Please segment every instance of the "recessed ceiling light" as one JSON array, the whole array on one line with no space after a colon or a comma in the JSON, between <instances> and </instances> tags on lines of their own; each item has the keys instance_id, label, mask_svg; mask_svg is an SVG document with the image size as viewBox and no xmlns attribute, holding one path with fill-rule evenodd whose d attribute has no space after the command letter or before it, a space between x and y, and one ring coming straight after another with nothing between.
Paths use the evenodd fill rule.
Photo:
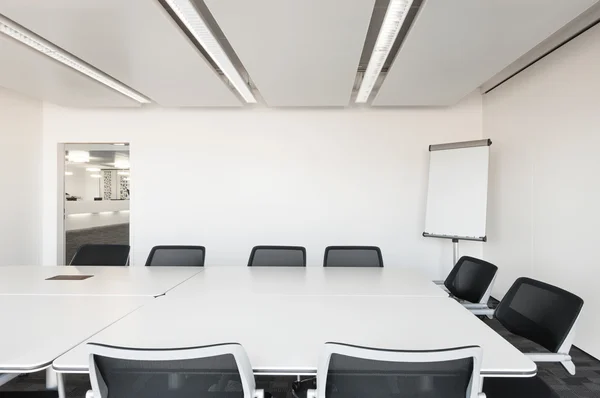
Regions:
<instances>
[{"instance_id":1,"label":"recessed ceiling light","mask_svg":"<svg viewBox=\"0 0 600 398\"><path fill-rule=\"evenodd\" d=\"M89 162L90 158L89 152L85 151L77 150L69 150L67 156L67 160L74 163L85 163Z\"/></svg>"},{"instance_id":2,"label":"recessed ceiling light","mask_svg":"<svg viewBox=\"0 0 600 398\"><path fill-rule=\"evenodd\" d=\"M124 176L129 176L130 173L127 171L120 171L116 174Z\"/></svg>"},{"instance_id":3,"label":"recessed ceiling light","mask_svg":"<svg viewBox=\"0 0 600 398\"><path fill-rule=\"evenodd\" d=\"M221 46L218 41L192 3L188 0L165 0L166 3L177 17L189 31L228 79L233 86L247 103L256 103L257 101L247 84L237 70Z\"/></svg>"},{"instance_id":4,"label":"recessed ceiling light","mask_svg":"<svg viewBox=\"0 0 600 398\"><path fill-rule=\"evenodd\" d=\"M73 174L73 172L67 171L65 172L65 176L72 176Z\"/></svg>"},{"instance_id":5,"label":"recessed ceiling light","mask_svg":"<svg viewBox=\"0 0 600 398\"><path fill-rule=\"evenodd\" d=\"M91 174L90 177L95 178L100 178L103 177L99 174Z\"/></svg>"},{"instance_id":6,"label":"recessed ceiling light","mask_svg":"<svg viewBox=\"0 0 600 398\"><path fill-rule=\"evenodd\" d=\"M414 0L390 0L386 13L365 73L356 99L356 103L366 103L368 100L385 62L399 33Z\"/></svg>"},{"instance_id":7,"label":"recessed ceiling light","mask_svg":"<svg viewBox=\"0 0 600 398\"><path fill-rule=\"evenodd\" d=\"M90 168L86 168L86 171L91 172L98 172L102 170L100 168L92 167Z\"/></svg>"},{"instance_id":8,"label":"recessed ceiling light","mask_svg":"<svg viewBox=\"0 0 600 398\"><path fill-rule=\"evenodd\" d=\"M147 104L151 102L149 99L131 89L91 66L76 58L42 38L8 19L0 15L0 32L57 61L77 71L118 92L142 104Z\"/></svg>"}]
</instances>

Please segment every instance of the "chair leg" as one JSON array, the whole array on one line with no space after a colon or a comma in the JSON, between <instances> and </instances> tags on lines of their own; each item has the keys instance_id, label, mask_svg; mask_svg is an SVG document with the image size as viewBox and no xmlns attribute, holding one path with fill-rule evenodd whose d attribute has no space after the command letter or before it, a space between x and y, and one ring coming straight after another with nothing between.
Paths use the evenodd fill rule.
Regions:
<instances>
[{"instance_id":1,"label":"chair leg","mask_svg":"<svg viewBox=\"0 0 600 398\"><path fill-rule=\"evenodd\" d=\"M576 374L576 371L574 363L570 360L566 361L562 361L561 364L566 370L569 374L574 375Z\"/></svg>"}]
</instances>

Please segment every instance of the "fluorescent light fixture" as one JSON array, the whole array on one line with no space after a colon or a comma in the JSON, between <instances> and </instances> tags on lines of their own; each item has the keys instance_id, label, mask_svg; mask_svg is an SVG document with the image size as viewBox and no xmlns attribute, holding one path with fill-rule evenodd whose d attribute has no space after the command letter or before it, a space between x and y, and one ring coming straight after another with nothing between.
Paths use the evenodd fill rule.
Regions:
<instances>
[{"instance_id":1,"label":"fluorescent light fixture","mask_svg":"<svg viewBox=\"0 0 600 398\"><path fill-rule=\"evenodd\" d=\"M89 152L87 151L75 150L69 150L67 156L67 160L74 163L85 163L89 162L90 158Z\"/></svg>"},{"instance_id":2,"label":"fluorescent light fixture","mask_svg":"<svg viewBox=\"0 0 600 398\"><path fill-rule=\"evenodd\" d=\"M177 17L189 31L224 74L247 103L256 103L257 101L250 89L231 61L190 0L165 0L166 3Z\"/></svg>"},{"instance_id":3,"label":"fluorescent light fixture","mask_svg":"<svg viewBox=\"0 0 600 398\"><path fill-rule=\"evenodd\" d=\"M116 173L119 175L125 176L129 176L130 172L129 174L129 171L120 171Z\"/></svg>"},{"instance_id":4,"label":"fluorescent light fixture","mask_svg":"<svg viewBox=\"0 0 600 398\"><path fill-rule=\"evenodd\" d=\"M72 176L73 174L73 172L67 171L65 172L65 176Z\"/></svg>"},{"instance_id":5,"label":"fluorescent light fixture","mask_svg":"<svg viewBox=\"0 0 600 398\"><path fill-rule=\"evenodd\" d=\"M92 167L90 168L86 168L86 171L91 172L100 172L101 170L100 168Z\"/></svg>"},{"instance_id":6,"label":"fluorescent light fixture","mask_svg":"<svg viewBox=\"0 0 600 398\"><path fill-rule=\"evenodd\" d=\"M398 35L414 0L390 0L387 10L364 76L356 99L356 103L366 103L368 100L385 62Z\"/></svg>"},{"instance_id":7,"label":"fluorescent light fixture","mask_svg":"<svg viewBox=\"0 0 600 398\"><path fill-rule=\"evenodd\" d=\"M124 146L127 144L123 143L114 143L111 145L118 146Z\"/></svg>"},{"instance_id":8,"label":"fluorescent light fixture","mask_svg":"<svg viewBox=\"0 0 600 398\"><path fill-rule=\"evenodd\" d=\"M130 98L142 104L147 104L151 102L149 99L136 92L93 67L88 65L30 31L0 15L0 32L57 61L65 65Z\"/></svg>"},{"instance_id":9,"label":"fluorescent light fixture","mask_svg":"<svg viewBox=\"0 0 600 398\"><path fill-rule=\"evenodd\" d=\"M100 178L103 177L99 174L91 174L90 177L95 178Z\"/></svg>"}]
</instances>

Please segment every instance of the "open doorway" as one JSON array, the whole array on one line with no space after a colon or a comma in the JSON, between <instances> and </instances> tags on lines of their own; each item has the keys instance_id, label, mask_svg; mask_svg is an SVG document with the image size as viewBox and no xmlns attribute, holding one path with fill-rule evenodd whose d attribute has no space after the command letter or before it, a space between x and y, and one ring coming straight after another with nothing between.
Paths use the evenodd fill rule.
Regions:
<instances>
[{"instance_id":1,"label":"open doorway","mask_svg":"<svg viewBox=\"0 0 600 398\"><path fill-rule=\"evenodd\" d=\"M78 248L85 244L130 244L130 182L129 143L116 143L112 144L64 144L64 183L62 189L64 200L64 221L63 230L64 264L69 264Z\"/></svg>"}]
</instances>

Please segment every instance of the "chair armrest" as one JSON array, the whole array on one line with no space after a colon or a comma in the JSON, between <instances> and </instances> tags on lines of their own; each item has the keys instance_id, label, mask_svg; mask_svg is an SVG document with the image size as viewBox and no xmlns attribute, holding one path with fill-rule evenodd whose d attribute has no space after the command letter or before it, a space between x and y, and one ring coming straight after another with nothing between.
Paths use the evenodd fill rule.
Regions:
<instances>
[{"instance_id":1,"label":"chair armrest","mask_svg":"<svg viewBox=\"0 0 600 398\"><path fill-rule=\"evenodd\" d=\"M85 398L94 398L94 395L92 390L88 390L86 393Z\"/></svg>"},{"instance_id":2,"label":"chair armrest","mask_svg":"<svg viewBox=\"0 0 600 398\"><path fill-rule=\"evenodd\" d=\"M556 362L569 361L571 360L571 356L567 354L557 353L524 353L528 358L535 362Z\"/></svg>"},{"instance_id":3,"label":"chair armrest","mask_svg":"<svg viewBox=\"0 0 600 398\"><path fill-rule=\"evenodd\" d=\"M460 302L464 307L471 310L472 309L481 309L485 310L486 309L490 309L486 303L473 303L465 301L461 302Z\"/></svg>"},{"instance_id":4,"label":"chair armrest","mask_svg":"<svg viewBox=\"0 0 600 398\"><path fill-rule=\"evenodd\" d=\"M311 389L310 388L307 392L306 397L309 398L317 398L317 390Z\"/></svg>"},{"instance_id":5,"label":"chair armrest","mask_svg":"<svg viewBox=\"0 0 600 398\"><path fill-rule=\"evenodd\" d=\"M524 353L528 358L535 362L556 362L561 364L570 375L575 375L576 369L571 357L569 354L561 353Z\"/></svg>"},{"instance_id":6,"label":"chair armrest","mask_svg":"<svg viewBox=\"0 0 600 398\"><path fill-rule=\"evenodd\" d=\"M493 317L495 310L488 308L466 308L470 311L475 315L480 316L484 316Z\"/></svg>"},{"instance_id":7,"label":"chair armrest","mask_svg":"<svg viewBox=\"0 0 600 398\"><path fill-rule=\"evenodd\" d=\"M480 393L478 393L478 398L486 398L486 394L482 392Z\"/></svg>"}]
</instances>

